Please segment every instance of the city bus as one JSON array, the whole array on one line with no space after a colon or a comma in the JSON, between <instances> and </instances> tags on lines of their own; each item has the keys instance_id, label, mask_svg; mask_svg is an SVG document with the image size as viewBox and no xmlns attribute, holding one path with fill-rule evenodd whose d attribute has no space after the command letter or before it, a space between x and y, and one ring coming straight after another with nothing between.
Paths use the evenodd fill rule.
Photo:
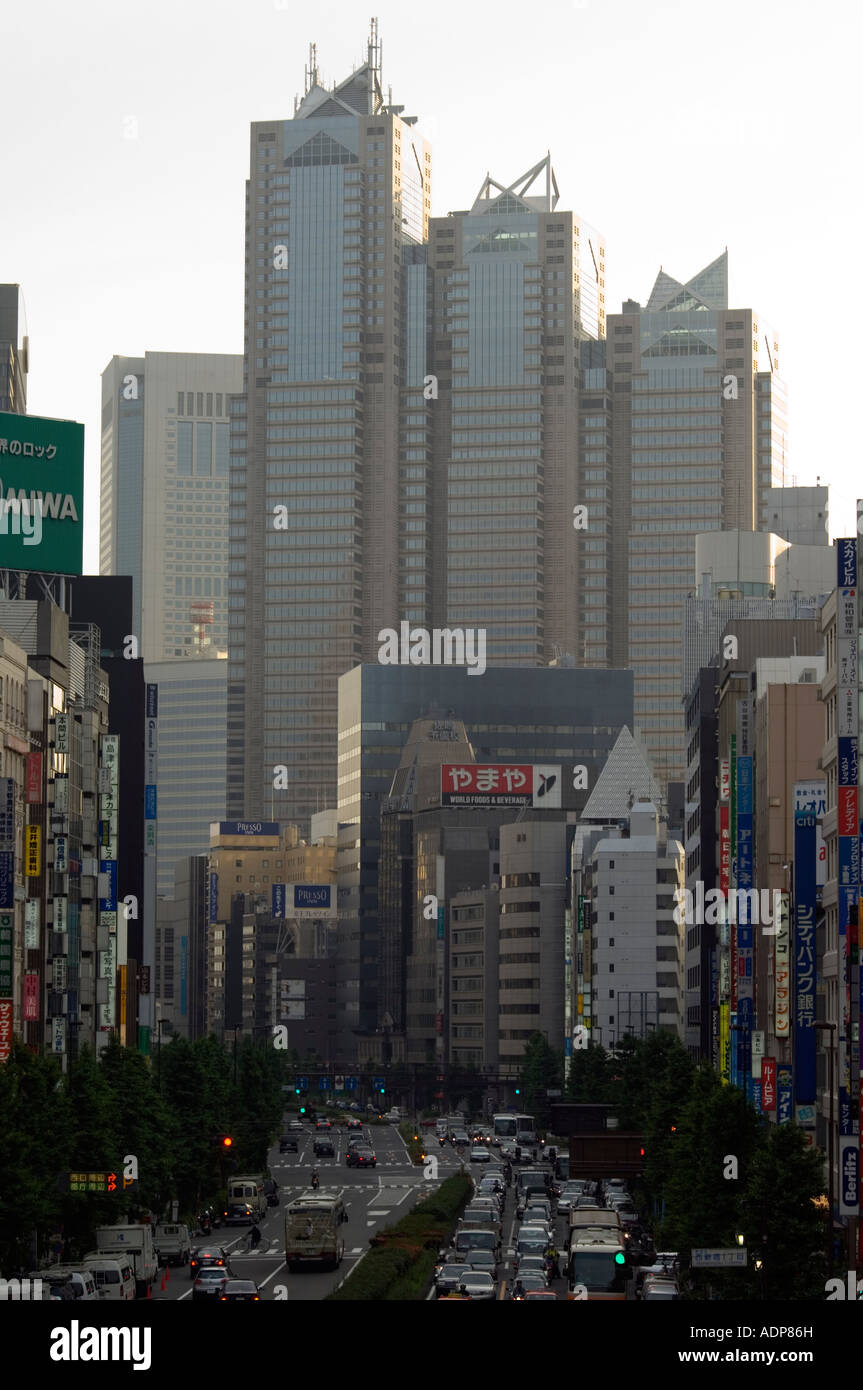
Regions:
<instances>
[{"instance_id":1,"label":"city bus","mask_svg":"<svg viewBox=\"0 0 863 1390\"><path fill-rule=\"evenodd\" d=\"M525 1147L532 1147L537 1144L537 1137L535 1127L535 1117L525 1114L503 1113L493 1115L493 1136L496 1143L510 1143Z\"/></svg>"}]
</instances>

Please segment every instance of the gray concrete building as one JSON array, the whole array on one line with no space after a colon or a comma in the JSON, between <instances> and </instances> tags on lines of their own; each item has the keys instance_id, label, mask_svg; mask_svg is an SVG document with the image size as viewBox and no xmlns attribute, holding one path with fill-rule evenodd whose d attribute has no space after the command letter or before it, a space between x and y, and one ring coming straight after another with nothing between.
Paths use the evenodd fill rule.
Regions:
<instances>
[{"instance_id":1,"label":"gray concrete building","mask_svg":"<svg viewBox=\"0 0 863 1390\"><path fill-rule=\"evenodd\" d=\"M192 656L205 647L226 648L228 623L228 539L229 397L242 389L242 357L222 354L148 352L142 357L114 356L102 374L102 413L100 515L100 574L132 576L134 620L139 655L149 662Z\"/></svg>"}]
</instances>

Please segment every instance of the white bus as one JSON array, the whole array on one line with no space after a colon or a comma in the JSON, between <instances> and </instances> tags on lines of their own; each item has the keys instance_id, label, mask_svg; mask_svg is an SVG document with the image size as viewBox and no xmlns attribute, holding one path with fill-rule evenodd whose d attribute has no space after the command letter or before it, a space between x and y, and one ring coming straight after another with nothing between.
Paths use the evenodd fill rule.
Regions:
<instances>
[{"instance_id":1,"label":"white bus","mask_svg":"<svg viewBox=\"0 0 863 1390\"><path fill-rule=\"evenodd\" d=\"M533 1147L537 1142L534 1117L526 1114L502 1113L493 1116L493 1129L494 1143L510 1143L525 1147Z\"/></svg>"}]
</instances>

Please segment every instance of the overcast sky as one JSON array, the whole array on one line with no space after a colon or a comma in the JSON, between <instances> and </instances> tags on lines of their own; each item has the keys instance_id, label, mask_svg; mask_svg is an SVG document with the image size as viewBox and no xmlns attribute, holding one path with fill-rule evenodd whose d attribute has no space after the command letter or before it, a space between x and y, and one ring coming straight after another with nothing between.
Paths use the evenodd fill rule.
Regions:
<instances>
[{"instance_id":1,"label":"overcast sky","mask_svg":"<svg viewBox=\"0 0 863 1390\"><path fill-rule=\"evenodd\" d=\"M857 302L860 247L860 12L848 1L815 5L797 0L556 0L531 6L509 0L477 5L441 0L427 6L378 1L384 82L434 145L433 215L469 207L486 172L508 183L551 150L563 208L576 210L607 237L606 308L615 313L627 296L645 302L659 267L684 281L729 247L731 308L754 307L779 333L781 371L789 392L791 470L799 483L829 482L832 535L856 534L855 498L863 493L858 447L849 426L860 391L856 328L846 299ZM306 6L284 0L152 0L145 6L102 0L5 5L0 30L4 132L0 147L0 281L23 285L31 345L28 411L83 421L87 429L85 571L97 572L100 373L114 354L140 355L147 351L243 352L244 193L251 121L291 117L312 39L325 84L340 80L365 58L369 14L351 0Z\"/></svg>"}]
</instances>

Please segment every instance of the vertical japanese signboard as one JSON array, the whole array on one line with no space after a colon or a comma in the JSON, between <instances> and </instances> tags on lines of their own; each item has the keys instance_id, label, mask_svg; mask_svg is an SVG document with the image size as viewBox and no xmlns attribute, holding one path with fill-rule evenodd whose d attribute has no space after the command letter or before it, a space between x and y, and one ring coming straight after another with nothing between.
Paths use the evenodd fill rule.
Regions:
<instances>
[{"instance_id":1,"label":"vertical japanese signboard","mask_svg":"<svg viewBox=\"0 0 863 1390\"><path fill-rule=\"evenodd\" d=\"M812 1105L816 1097L816 1029L816 963L815 946L816 916L816 885L815 880L816 846L815 840L816 818L812 812L796 811L794 821L794 863L795 867L793 956L794 968L794 1048L795 1100L798 1105Z\"/></svg>"},{"instance_id":2,"label":"vertical japanese signboard","mask_svg":"<svg viewBox=\"0 0 863 1390\"><path fill-rule=\"evenodd\" d=\"M7 1061L11 1052L13 1025L13 952L14 920L12 911L0 911L0 1063Z\"/></svg>"},{"instance_id":3,"label":"vertical japanese signboard","mask_svg":"<svg viewBox=\"0 0 863 1390\"><path fill-rule=\"evenodd\" d=\"M751 910L751 900L747 898L745 904L738 898L739 910L737 928L737 1002L738 1028L737 1039L739 1083L745 1088L748 1096L752 1098L754 1093L751 1065L751 1035L754 1022L754 990L753 977L754 931ZM737 757L737 862L736 889L748 892L753 888L754 878L753 826L754 804L753 781L753 759L750 754ZM748 699L741 702L740 708L748 708Z\"/></svg>"}]
</instances>

